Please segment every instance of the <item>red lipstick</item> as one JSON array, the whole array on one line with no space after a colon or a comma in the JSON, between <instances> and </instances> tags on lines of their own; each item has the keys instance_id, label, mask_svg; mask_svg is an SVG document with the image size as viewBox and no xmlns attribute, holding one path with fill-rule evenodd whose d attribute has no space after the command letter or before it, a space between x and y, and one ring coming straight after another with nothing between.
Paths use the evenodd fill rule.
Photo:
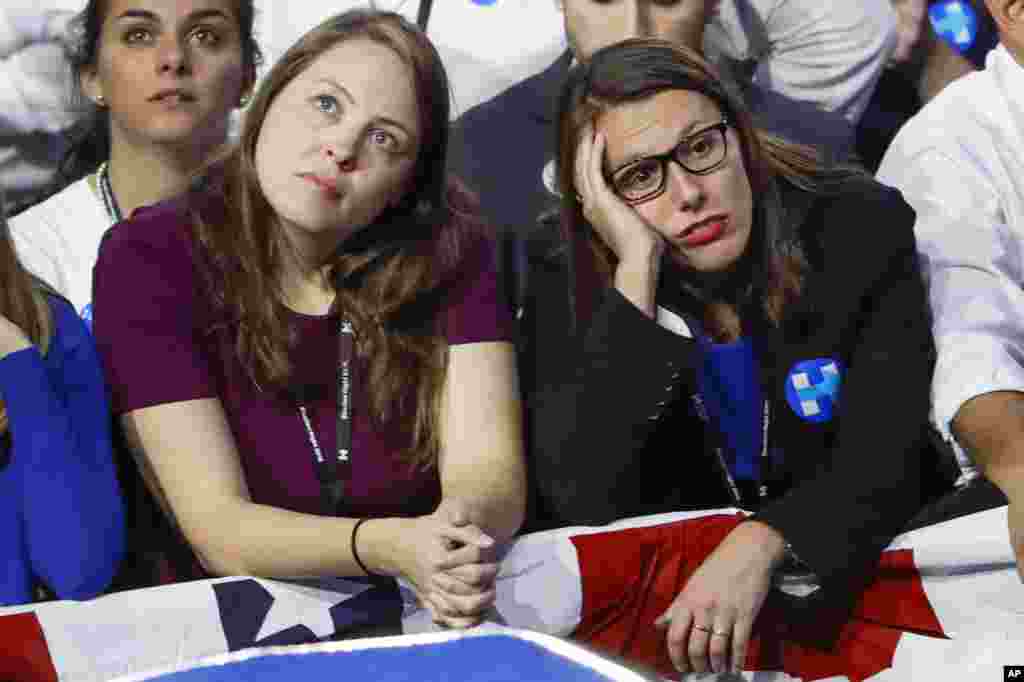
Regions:
<instances>
[{"instance_id":1,"label":"red lipstick","mask_svg":"<svg viewBox=\"0 0 1024 682\"><path fill-rule=\"evenodd\" d=\"M721 216L717 216L699 223L688 228L682 235L681 240L686 247L695 248L706 245L718 240L724 232L727 224L727 218Z\"/></svg>"}]
</instances>

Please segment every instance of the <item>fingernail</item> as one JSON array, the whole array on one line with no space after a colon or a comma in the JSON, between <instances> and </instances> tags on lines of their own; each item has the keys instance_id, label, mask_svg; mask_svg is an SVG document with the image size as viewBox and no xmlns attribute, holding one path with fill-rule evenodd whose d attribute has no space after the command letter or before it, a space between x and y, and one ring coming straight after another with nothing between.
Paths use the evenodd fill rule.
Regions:
<instances>
[{"instance_id":1,"label":"fingernail","mask_svg":"<svg viewBox=\"0 0 1024 682\"><path fill-rule=\"evenodd\" d=\"M478 542L480 546L485 547L492 546L495 542L491 537L483 533L480 537Z\"/></svg>"}]
</instances>

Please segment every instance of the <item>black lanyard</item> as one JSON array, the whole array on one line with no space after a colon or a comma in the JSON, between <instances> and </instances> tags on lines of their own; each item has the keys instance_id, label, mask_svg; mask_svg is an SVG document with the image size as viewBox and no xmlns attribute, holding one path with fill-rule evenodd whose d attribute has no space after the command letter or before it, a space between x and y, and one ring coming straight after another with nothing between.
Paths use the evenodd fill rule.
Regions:
<instances>
[{"instance_id":1,"label":"black lanyard","mask_svg":"<svg viewBox=\"0 0 1024 682\"><path fill-rule=\"evenodd\" d=\"M299 405L298 409L311 446L314 468L321 487L321 495L324 506L329 515L342 515L345 508L346 486L351 479L352 443L352 388L354 377L355 344L353 327L347 320L341 319L339 326L339 343L337 413L337 450L335 456L325 456L311 423L305 405Z\"/></svg>"}]
</instances>

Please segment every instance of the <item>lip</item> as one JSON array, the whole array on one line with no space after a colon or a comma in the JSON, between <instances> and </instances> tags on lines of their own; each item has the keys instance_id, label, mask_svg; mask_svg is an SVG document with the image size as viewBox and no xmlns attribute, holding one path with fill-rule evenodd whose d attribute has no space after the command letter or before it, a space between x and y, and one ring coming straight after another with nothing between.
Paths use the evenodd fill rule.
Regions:
<instances>
[{"instance_id":1,"label":"lip","mask_svg":"<svg viewBox=\"0 0 1024 682\"><path fill-rule=\"evenodd\" d=\"M315 173L300 173L299 177L311 183L320 189L323 194L331 199L337 199L341 197L341 193L338 187L338 182L335 178L319 175Z\"/></svg>"},{"instance_id":2,"label":"lip","mask_svg":"<svg viewBox=\"0 0 1024 682\"><path fill-rule=\"evenodd\" d=\"M703 219L692 224L678 234L678 239L686 246L692 248L700 247L716 241L724 234L729 222L729 217L723 213Z\"/></svg>"},{"instance_id":3,"label":"lip","mask_svg":"<svg viewBox=\"0 0 1024 682\"><path fill-rule=\"evenodd\" d=\"M178 103L191 102L195 100L195 96L190 92L186 90L177 88L165 89L158 92L149 98L149 101L156 102Z\"/></svg>"}]
</instances>

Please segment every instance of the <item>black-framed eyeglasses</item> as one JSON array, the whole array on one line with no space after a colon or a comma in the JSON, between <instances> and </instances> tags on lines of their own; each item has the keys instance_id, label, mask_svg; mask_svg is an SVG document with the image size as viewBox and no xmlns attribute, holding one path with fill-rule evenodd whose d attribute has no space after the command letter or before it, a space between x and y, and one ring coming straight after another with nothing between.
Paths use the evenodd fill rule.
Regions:
<instances>
[{"instance_id":1,"label":"black-framed eyeglasses","mask_svg":"<svg viewBox=\"0 0 1024 682\"><path fill-rule=\"evenodd\" d=\"M729 126L728 119L724 118L720 122L706 127L682 139L674 148L663 154L643 157L622 166L611 173L606 179L615 193L628 204L637 204L652 200L664 192L667 182L669 160L673 160L689 173L697 175L704 175L712 172L722 165L727 156L727 139L726 132Z\"/></svg>"}]
</instances>

